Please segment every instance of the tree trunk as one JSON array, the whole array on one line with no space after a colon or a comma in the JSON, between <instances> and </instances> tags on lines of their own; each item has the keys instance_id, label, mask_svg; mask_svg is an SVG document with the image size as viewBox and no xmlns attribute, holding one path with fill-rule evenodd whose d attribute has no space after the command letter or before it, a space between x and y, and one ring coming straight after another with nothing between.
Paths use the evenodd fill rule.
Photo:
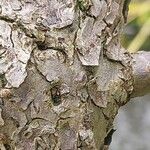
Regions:
<instances>
[{"instance_id":1,"label":"tree trunk","mask_svg":"<svg viewBox=\"0 0 150 150\"><path fill-rule=\"evenodd\" d=\"M127 13L128 0L12 0L0 0L0 75L0 84L1 88L0 95L0 149L4 150L97 150L104 149L108 147L111 141L111 137L113 132L113 121L120 107L128 102L133 88L132 62L132 58L128 52L121 47L120 42L120 36L122 27L126 21Z\"/></svg>"}]
</instances>

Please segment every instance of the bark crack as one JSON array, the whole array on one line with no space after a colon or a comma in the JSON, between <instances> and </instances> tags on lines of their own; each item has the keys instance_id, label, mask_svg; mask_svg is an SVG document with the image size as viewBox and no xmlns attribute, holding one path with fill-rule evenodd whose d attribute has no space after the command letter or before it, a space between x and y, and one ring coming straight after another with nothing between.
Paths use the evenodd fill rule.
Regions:
<instances>
[{"instance_id":1,"label":"bark crack","mask_svg":"<svg viewBox=\"0 0 150 150\"><path fill-rule=\"evenodd\" d=\"M9 23L14 23L16 21L14 19L10 18L7 16L0 16L0 20L2 20Z\"/></svg>"}]
</instances>

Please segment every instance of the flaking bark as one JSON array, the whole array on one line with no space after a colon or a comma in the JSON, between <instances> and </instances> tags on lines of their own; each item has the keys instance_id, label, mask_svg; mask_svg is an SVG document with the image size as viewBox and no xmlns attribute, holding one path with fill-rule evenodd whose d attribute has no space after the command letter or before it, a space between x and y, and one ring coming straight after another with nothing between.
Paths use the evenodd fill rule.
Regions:
<instances>
[{"instance_id":1,"label":"flaking bark","mask_svg":"<svg viewBox=\"0 0 150 150\"><path fill-rule=\"evenodd\" d=\"M104 140L113 128L113 121L120 107L128 102L133 89L132 57L126 50L121 47L119 38L121 33L122 27L125 21L127 5L125 0L67 0L13 0L0 0L0 68L1 80L0 84L1 88L0 93L0 132L1 136L0 141L0 149L33 150L98 150L105 144ZM104 146L108 148L109 144Z\"/></svg>"}]
</instances>

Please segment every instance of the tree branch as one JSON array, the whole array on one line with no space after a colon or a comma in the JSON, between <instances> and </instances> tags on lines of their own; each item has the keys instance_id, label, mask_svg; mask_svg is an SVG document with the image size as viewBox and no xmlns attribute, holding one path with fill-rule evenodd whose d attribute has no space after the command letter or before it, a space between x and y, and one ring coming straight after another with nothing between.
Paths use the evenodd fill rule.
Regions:
<instances>
[{"instance_id":1,"label":"tree branch","mask_svg":"<svg viewBox=\"0 0 150 150\"><path fill-rule=\"evenodd\" d=\"M131 97L137 97L142 96L150 92L150 52L146 52L142 51L143 52L140 52L133 54L133 69L134 85L134 89L132 94Z\"/></svg>"}]
</instances>

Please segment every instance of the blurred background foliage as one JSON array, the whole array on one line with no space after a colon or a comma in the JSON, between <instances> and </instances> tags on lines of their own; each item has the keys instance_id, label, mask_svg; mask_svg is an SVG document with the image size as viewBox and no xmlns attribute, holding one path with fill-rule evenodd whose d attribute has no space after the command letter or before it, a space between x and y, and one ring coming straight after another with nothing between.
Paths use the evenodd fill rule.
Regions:
<instances>
[{"instance_id":1,"label":"blurred background foliage","mask_svg":"<svg viewBox=\"0 0 150 150\"><path fill-rule=\"evenodd\" d=\"M131 0L131 2L129 8L128 18L128 22L124 30L124 33L121 40L122 41L122 45L131 52L135 52L139 50L143 50L146 51L150 50L150 0Z\"/></svg>"}]
</instances>

